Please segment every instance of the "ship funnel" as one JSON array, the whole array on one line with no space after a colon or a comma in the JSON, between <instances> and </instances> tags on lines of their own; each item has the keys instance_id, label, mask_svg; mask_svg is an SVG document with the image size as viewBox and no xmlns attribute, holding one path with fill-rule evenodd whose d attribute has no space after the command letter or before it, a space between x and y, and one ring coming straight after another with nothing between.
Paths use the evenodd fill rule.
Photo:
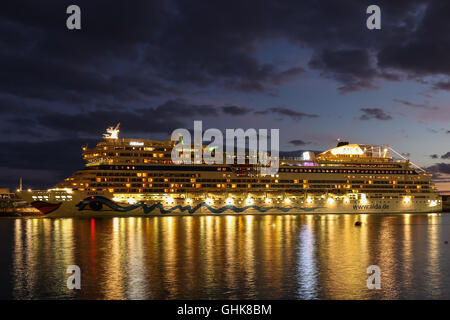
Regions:
<instances>
[{"instance_id":1,"label":"ship funnel","mask_svg":"<svg viewBox=\"0 0 450 320\"><path fill-rule=\"evenodd\" d=\"M338 141L337 147L348 145L349 145L349 142L345 141Z\"/></svg>"}]
</instances>

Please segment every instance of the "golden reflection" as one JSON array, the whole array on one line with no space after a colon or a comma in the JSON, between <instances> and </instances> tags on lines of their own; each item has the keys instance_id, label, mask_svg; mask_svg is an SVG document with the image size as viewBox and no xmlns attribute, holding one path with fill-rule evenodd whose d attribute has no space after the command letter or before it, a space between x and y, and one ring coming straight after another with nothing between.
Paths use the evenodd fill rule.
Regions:
<instances>
[{"instance_id":1,"label":"golden reflection","mask_svg":"<svg viewBox=\"0 0 450 320\"><path fill-rule=\"evenodd\" d=\"M317 262L315 258L315 239L312 225L302 225L299 237L298 255L299 259L297 272L299 275L299 282L298 295L307 299L313 299L317 298L317 290L316 292L318 277Z\"/></svg>"},{"instance_id":2,"label":"golden reflection","mask_svg":"<svg viewBox=\"0 0 450 320\"><path fill-rule=\"evenodd\" d=\"M114 299L124 299L125 297L123 290L123 279L121 275L122 268L121 261L121 226L124 222L124 218L113 218L113 230L111 239L108 243L107 249L110 253L105 257L107 269L103 271L107 274L106 275L102 292L104 298L109 300Z\"/></svg>"},{"instance_id":3,"label":"golden reflection","mask_svg":"<svg viewBox=\"0 0 450 320\"><path fill-rule=\"evenodd\" d=\"M74 264L73 239L73 222L70 220L65 221L60 219L51 220L41 219L16 219L14 223L13 270L14 279L13 284L13 297L23 299L32 299L40 295L45 295L52 291L55 296L60 296L68 293L65 283L63 287L57 280L57 277L64 277L68 265ZM46 268L41 265L52 265L53 269L51 271L53 276L49 276ZM53 265L56 260L59 264Z\"/></svg>"},{"instance_id":4,"label":"golden reflection","mask_svg":"<svg viewBox=\"0 0 450 320\"><path fill-rule=\"evenodd\" d=\"M440 250L440 234L439 230L442 225L438 224L439 218L436 214L431 214L428 218L429 223L428 224L427 241L428 249L427 247L428 257L427 270L426 270L429 275L429 279L427 285L432 291L432 297L439 297L441 294L440 289L441 291L439 280L440 282L441 267L439 262Z\"/></svg>"},{"instance_id":5,"label":"golden reflection","mask_svg":"<svg viewBox=\"0 0 450 320\"><path fill-rule=\"evenodd\" d=\"M173 281L177 276L177 255L179 247L177 241L178 240L176 232L177 224L179 220L177 217L172 217L170 216L165 218L164 222L160 217L162 227L161 234L163 243L161 256L160 256L162 265L161 266L164 271L162 272L163 281L167 283L172 283L172 285L167 287L169 298L179 295L179 290L183 290L183 288L179 286L179 282Z\"/></svg>"},{"instance_id":6,"label":"golden reflection","mask_svg":"<svg viewBox=\"0 0 450 320\"><path fill-rule=\"evenodd\" d=\"M411 224L412 219L411 214L404 214L404 222L403 243L402 247L403 271L402 275L403 277L403 281L407 287L411 287L414 283L413 277L414 275L412 271L413 269L413 259L414 259L412 247L413 246L412 229Z\"/></svg>"},{"instance_id":7,"label":"golden reflection","mask_svg":"<svg viewBox=\"0 0 450 320\"><path fill-rule=\"evenodd\" d=\"M184 265L187 270L194 270L195 266L194 261L198 259L197 254L198 252L194 242L195 241L193 229L196 217L187 216L182 218L185 226L185 231L182 240L183 245L185 249L182 259ZM191 279L187 283L187 290L190 291L196 290L195 280L196 274L194 273L188 273L187 276Z\"/></svg>"},{"instance_id":8,"label":"golden reflection","mask_svg":"<svg viewBox=\"0 0 450 320\"><path fill-rule=\"evenodd\" d=\"M418 283L433 297L442 297L446 291L442 278L443 268L443 216L429 215L316 215L285 215L166 216L146 218L80 219L17 219L10 225L14 233L12 252L13 296L17 298L150 299L321 299L353 299L414 297ZM67 290L67 265L78 264L82 272L82 291ZM382 290L369 290L366 286L366 270L369 265L379 265L382 273ZM355 226L355 221L362 221L362 226Z\"/></svg>"},{"instance_id":9,"label":"golden reflection","mask_svg":"<svg viewBox=\"0 0 450 320\"><path fill-rule=\"evenodd\" d=\"M397 233L398 228L396 223L397 217L391 217L389 216L381 221L381 225L378 231L379 240L376 246L371 250L376 250L378 257L377 261L371 262L371 264L380 266L382 279L392 279L392 281L382 281L381 287L382 286L384 295L383 297L387 299L393 299L397 298L398 291L395 289L396 280L399 280L399 274L396 269L398 267L395 259L398 248L402 245L399 236L401 235Z\"/></svg>"},{"instance_id":10,"label":"golden reflection","mask_svg":"<svg viewBox=\"0 0 450 320\"><path fill-rule=\"evenodd\" d=\"M249 215L245 217L245 238L241 240L244 245L242 252L243 256L241 259L244 261L245 279L245 285L249 290L248 294L252 297L255 293L255 267L256 263L255 256L255 249L254 228L255 220L253 215Z\"/></svg>"},{"instance_id":11,"label":"golden reflection","mask_svg":"<svg viewBox=\"0 0 450 320\"><path fill-rule=\"evenodd\" d=\"M237 282L236 276L238 264L236 260L236 248L237 242L236 236L237 220L240 216L230 216L226 216L226 231L224 235L225 239L224 247L225 253L226 264L230 265L229 266L227 272L225 272L224 277L225 282L232 288L236 288ZM233 294L230 298L237 298Z\"/></svg>"},{"instance_id":12,"label":"golden reflection","mask_svg":"<svg viewBox=\"0 0 450 320\"><path fill-rule=\"evenodd\" d=\"M202 255L204 255L205 259L203 264L202 269L205 273L205 277L206 281L214 281L215 277L217 276L214 271L215 252L217 244L214 240L214 227L213 223L214 217L210 216L202 217L199 219L206 220L205 224L203 224L205 229L203 234L205 241L204 246L201 246L202 250Z\"/></svg>"},{"instance_id":13,"label":"golden reflection","mask_svg":"<svg viewBox=\"0 0 450 320\"><path fill-rule=\"evenodd\" d=\"M144 256L145 253L143 243L142 223L142 219L130 217L132 218L128 218L128 233L126 257L127 264L125 268L127 276L126 295L128 299L139 299L146 296L144 281L146 277L146 272Z\"/></svg>"}]
</instances>

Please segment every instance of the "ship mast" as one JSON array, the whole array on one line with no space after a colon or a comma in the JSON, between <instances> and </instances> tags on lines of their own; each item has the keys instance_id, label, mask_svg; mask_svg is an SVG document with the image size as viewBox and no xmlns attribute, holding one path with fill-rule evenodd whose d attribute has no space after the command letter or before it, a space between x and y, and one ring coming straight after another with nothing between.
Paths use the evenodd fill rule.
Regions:
<instances>
[{"instance_id":1,"label":"ship mast","mask_svg":"<svg viewBox=\"0 0 450 320\"><path fill-rule=\"evenodd\" d=\"M110 127L106 129L107 133L103 134L103 137L106 139L118 139L119 131L120 133L119 126L120 128L120 123L119 123L114 127Z\"/></svg>"}]
</instances>

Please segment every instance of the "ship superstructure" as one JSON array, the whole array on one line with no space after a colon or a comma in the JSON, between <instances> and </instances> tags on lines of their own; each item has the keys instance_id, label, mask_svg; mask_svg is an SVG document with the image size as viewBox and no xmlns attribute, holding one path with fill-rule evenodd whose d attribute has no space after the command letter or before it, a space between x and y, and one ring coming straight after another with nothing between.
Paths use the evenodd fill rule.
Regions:
<instances>
[{"instance_id":1,"label":"ship superstructure","mask_svg":"<svg viewBox=\"0 0 450 320\"><path fill-rule=\"evenodd\" d=\"M306 152L300 157L279 159L279 173L272 175L261 175L259 165L249 164L173 164L170 153L177 142L136 139L119 139L119 126L109 129L103 140L93 148L83 147L83 159L87 162L85 167L49 190L25 191L20 194L42 212L51 216L92 215L212 214L261 213L412 213L438 212L442 210L442 201L431 181L431 176L415 167L407 160L394 160L390 155L390 147L340 142L337 147L316 155L312 152Z\"/></svg>"}]
</instances>

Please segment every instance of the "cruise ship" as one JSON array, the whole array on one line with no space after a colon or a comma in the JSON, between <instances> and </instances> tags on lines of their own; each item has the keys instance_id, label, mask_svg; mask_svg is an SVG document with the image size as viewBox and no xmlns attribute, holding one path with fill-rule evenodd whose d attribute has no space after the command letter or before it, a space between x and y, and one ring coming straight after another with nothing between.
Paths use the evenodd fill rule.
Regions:
<instances>
[{"instance_id":1,"label":"cruise ship","mask_svg":"<svg viewBox=\"0 0 450 320\"><path fill-rule=\"evenodd\" d=\"M209 215L224 214L326 214L349 213L353 214L376 213L432 213L442 211L442 200L431 180L431 175L412 164L408 159L393 159L389 146L380 146L339 142L336 147L321 153L305 152L301 157L279 158L279 168L277 173L272 175L261 175L261 166L253 164L174 164L171 159L171 151L177 143L171 140L163 141L119 138L119 126L108 128L103 140L93 148L82 146L82 155L86 166L49 190L19 190L18 194L47 217L95 216Z\"/></svg>"}]
</instances>

